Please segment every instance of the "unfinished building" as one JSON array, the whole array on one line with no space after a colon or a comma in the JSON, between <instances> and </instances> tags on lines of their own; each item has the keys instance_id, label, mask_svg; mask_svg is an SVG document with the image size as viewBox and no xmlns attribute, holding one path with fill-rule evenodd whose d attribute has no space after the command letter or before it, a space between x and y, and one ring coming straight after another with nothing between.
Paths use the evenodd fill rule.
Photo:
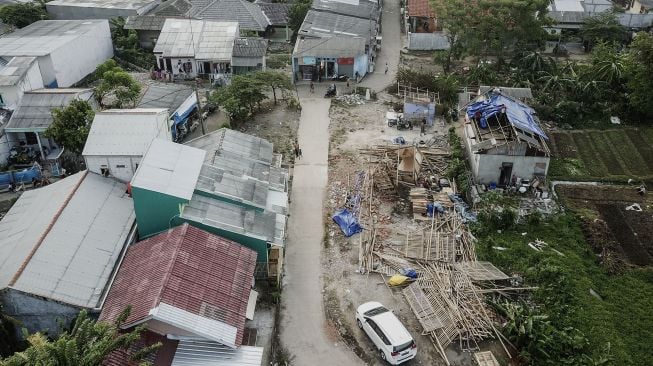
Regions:
<instances>
[{"instance_id":1,"label":"unfinished building","mask_svg":"<svg viewBox=\"0 0 653 366\"><path fill-rule=\"evenodd\" d=\"M548 146L548 138L541 126L534 110L527 105L497 88L495 88L484 93L480 93L472 103L466 106L464 131L465 135L465 143L474 179L477 184L495 185L501 187L514 185L523 180L531 180L535 178L542 180L546 177L550 162L550 150Z\"/></svg>"}]
</instances>

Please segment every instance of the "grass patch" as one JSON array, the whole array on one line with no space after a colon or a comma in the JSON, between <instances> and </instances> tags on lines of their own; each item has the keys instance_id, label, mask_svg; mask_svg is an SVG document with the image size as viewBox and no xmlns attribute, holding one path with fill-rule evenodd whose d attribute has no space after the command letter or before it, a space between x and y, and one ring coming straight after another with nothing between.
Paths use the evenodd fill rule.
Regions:
<instances>
[{"instance_id":1,"label":"grass patch","mask_svg":"<svg viewBox=\"0 0 653 366\"><path fill-rule=\"evenodd\" d=\"M609 139L610 145L617 153L625 164L626 168L633 174L639 176L650 174L650 171L643 159L636 148L623 130L619 131L611 130L613 131L606 131L605 134Z\"/></svg>"},{"instance_id":2,"label":"grass patch","mask_svg":"<svg viewBox=\"0 0 653 366\"><path fill-rule=\"evenodd\" d=\"M596 256L584 238L579 220L571 213L559 215L537 225L520 225L511 230L505 230L500 233L495 232L479 233L477 249L479 259L491 261L507 273L521 273L529 284L541 286L533 294L533 300L557 329L576 328L586 337L581 352L595 360L609 358L612 365L648 366L653 364L653 353L649 350L653 340L653 313L649 310L653 304L653 269L637 269L618 275L611 275L597 263ZM561 256L550 250L537 252L528 247L527 243L536 239L543 240L566 256ZM543 364L564 364L552 354L551 361ZM598 293L602 299L598 299L590 294L590 288ZM509 248L504 251L495 251L492 246ZM555 268L558 270L546 272L545 268ZM583 365L589 363L572 363Z\"/></svg>"},{"instance_id":3,"label":"grass patch","mask_svg":"<svg viewBox=\"0 0 653 366\"><path fill-rule=\"evenodd\" d=\"M608 138L605 132L594 131L588 133L594 148L599 154L598 158L603 162L607 169L609 175L621 175L625 174L625 170L621 162L617 159L617 155L611 147L611 143Z\"/></svg>"},{"instance_id":4,"label":"grass patch","mask_svg":"<svg viewBox=\"0 0 653 366\"><path fill-rule=\"evenodd\" d=\"M269 56L268 55L266 62L266 66L272 69L282 69L291 64L291 55L289 54L273 54Z\"/></svg>"}]
</instances>

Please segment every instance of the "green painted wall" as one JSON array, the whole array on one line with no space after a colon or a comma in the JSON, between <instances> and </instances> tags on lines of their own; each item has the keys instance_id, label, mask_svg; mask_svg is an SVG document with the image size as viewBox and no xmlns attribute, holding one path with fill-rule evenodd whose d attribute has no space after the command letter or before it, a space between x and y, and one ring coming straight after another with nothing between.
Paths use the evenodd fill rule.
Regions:
<instances>
[{"instance_id":1,"label":"green painted wall","mask_svg":"<svg viewBox=\"0 0 653 366\"><path fill-rule=\"evenodd\" d=\"M135 187L132 187L132 194L140 240L161 232L167 230L172 226L177 226L170 220L176 215L180 215L180 205L188 203L188 201L180 198Z\"/></svg>"},{"instance_id":2,"label":"green painted wall","mask_svg":"<svg viewBox=\"0 0 653 366\"><path fill-rule=\"evenodd\" d=\"M220 236L238 243L257 252L257 262L268 262L268 245L266 241L258 239L245 235L221 229L194 221L183 217L177 217L173 219L173 226L181 225L182 223L186 222L193 226L214 234Z\"/></svg>"},{"instance_id":3,"label":"green painted wall","mask_svg":"<svg viewBox=\"0 0 653 366\"><path fill-rule=\"evenodd\" d=\"M220 195L201 190L195 190L195 193L202 196L213 198L220 201L232 204L249 209L253 209L259 212L263 212L265 210L260 207L251 205L245 202L228 198Z\"/></svg>"}]
</instances>

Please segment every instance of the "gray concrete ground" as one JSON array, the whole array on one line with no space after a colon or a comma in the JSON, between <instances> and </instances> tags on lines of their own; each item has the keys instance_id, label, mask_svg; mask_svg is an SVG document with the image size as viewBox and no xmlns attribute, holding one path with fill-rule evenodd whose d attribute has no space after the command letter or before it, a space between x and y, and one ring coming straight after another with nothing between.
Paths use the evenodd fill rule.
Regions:
<instances>
[{"instance_id":1,"label":"gray concrete ground","mask_svg":"<svg viewBox=\"0 0 653 366\"><path fill-rule=\"evenodd\" d=\"M400 29L400 7L399 0L385 0L382 18L382 37L383 37L381 50L376 59L374 72L371 74L367 74L363 80L359 85L378 91L386 87L393 81L398 69L403 38ZM386 62L388 65L388 73L385 75L385 68Z\"/></svg>"},{"instance_id":2,"label":"gray concrete ground","mask_svg":"<svg viewBox=\"0 0 653 366\"><path fill-rule=\"evenodd\" d=\"M290 215L286 245L280 332L282 345L295 357L294 365L356 365L362 362L338 339L329 339L326 333L326 324L322 299L321 261L320 257L324 238L323 203L327 181L327 173L329 132L328 134L330 100L315 94L315 98L303 98L298 138L303 157L295 162L291 198Z\"/></svg>"}]
</instances>

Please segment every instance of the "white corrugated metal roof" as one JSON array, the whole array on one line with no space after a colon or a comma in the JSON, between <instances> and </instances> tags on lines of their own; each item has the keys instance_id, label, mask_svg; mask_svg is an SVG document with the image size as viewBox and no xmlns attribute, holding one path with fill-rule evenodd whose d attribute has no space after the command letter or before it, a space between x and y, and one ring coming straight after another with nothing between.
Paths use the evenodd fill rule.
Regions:
<instances>
[{"instance_id":1,"label":"white corrugated metal roof","mask_svg":"<svg viewBox=\"0 0 653 366\"><path fill-rule=\"evenodd\" d=\"M73 7L86 8L112 9L131 10L137 10L147 6L154 2L156 0L54 0L46 3L46 7L57 6Z\"/></svg>"},{"instance_id":2,"label":"white corrugated metal roof","mask_svg":"<svg viewBox=\"0 0 653 366\"><path fill-rule=\"evenodd\" d=\"M237 22L225 22L207 21L192 19L178 19L168 18L165 22L160 34L153 52L162 54L165 57L193 57L198 60L217 60L231 61L234 43L236 37L239 33L239 26Z\"/></svg>"},{"instance_id":3,"label":"white corrugated metal roof","mask_svg":"<svg viewBox=\"0 0 653 366\"><path fill-rule=\"evenodd\" d=\"M125 192L125 184L89 172L85 177L16 282L13 288L24 292L38 295L82 307L97 307L124 245L134 220L133 202ZM40 212L30 212L37 217ZM41 197L48 200L54 197Z\"/></svg>"},{"instance_id":4,"label":"white corrugated metal roof","mask_svg":"<svg viewBox=\"0 0 653 366\"><path fill-rule=\"evenodd\" d=\"M232 349L215 342L204 340L181 340L178 344L174 358L172 362L172 366L261 366L264 348L262 347L242 346L236 349Z\"/></svg>"},{"instance_id":5,"label":"white corrugated metal roof","mask_svg":"<svg viewBox=\"0 0 653 366\"><path fill-rule=\"evenodd\" d=\"M191 199L201 170L206 151L160 139L155 139L144 156L130 184L135 187L189 200Z\"/></svg>"},{"instance_id":6,"label":"white corrugated metal roof","mask_svg":"<svg viewBox=\"0 0 653 366\"><path fill-rule=\"evenodd\" d=\"M159 109L127 109L109 110L96 113L83 152L83 156L102 156L106 155L135 156L142 156L153 139L158 138L170 140L171 136L167 109L157 108Z\"/></svg>"},{"instance_id":7,"label":"white corrugated metal roof","mask_svg":"<svg viewBox=\"0 0 653 366\"><path fill-rule=\"evenodd\" d=\"M103 27L107 29L106 37L109 37L108 30L108 21L105 19L94 19L92 20L41 20L13 32L0 37L0 55L5 56L42 56L47 55L66 44L74 41L78 38L84 36L90 31L99 27Z\"/></svg>"},{"instance_id":8,"label":"white corrugated metal roof","mask_svg":"<svg viewBox=\"0 0 653 366\"><path fill-rule=\"evenodd\" d=\"M47 186L37 189L24 192L0 222L0 289L8 287L12 278L26 259L30 252L53 219L56 213L64 204L76 185L85 174L81 172Z\"/></svg>"},{"instance_id":9,"label":"white corrugated metal roof","mask_svg":"<svg viewBox=\"0 0 653 366\"><path fill-rule=\"evenodd\" d=\"M223 322L211 319L180 309L168 304L161 302L158 306L150 311L151 319L160 321L210 340L232 348L236 348L237 328Z\"/></svg>"}]
</instances>

